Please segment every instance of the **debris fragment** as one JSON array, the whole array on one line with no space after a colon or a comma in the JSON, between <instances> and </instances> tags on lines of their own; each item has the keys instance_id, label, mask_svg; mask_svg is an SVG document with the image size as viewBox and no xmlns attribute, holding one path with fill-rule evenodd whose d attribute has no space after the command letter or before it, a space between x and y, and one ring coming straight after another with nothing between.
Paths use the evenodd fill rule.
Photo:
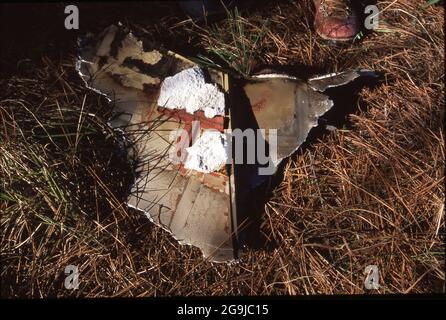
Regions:
<instances>
[{"instance_id":1,"label":"debris fragment","mask_svg":"<svg viewBox=\"0 0 446 320\"><path fill-rule=\"evenodd\" d=\"M237 99L237 95L229 90L231 80L228 74L209 68L202 68L191 61L174 53L140 41L128 30L122 27L111 26L97 37L90 36L80 44L80 53L77 65L78 70L88 87L106 96L111 102L115 116L109 123L112 127L122 130L133 144L128 150L129 157L136 158L138 165L135 170L137 176L128 199L128 205L144 212L151 221L168 231L181 243L199 247L207 259L219 262L234 261L237 257L239 226L245 222L236 215L242 205L251 201L247 194L266 179L252 168L235 163L234 156L227 147L231 140L226 135L225 129L260 129L261 136L268 144L269 170L266 174L271 175L275 173L280 162L295 152L306 139L311 129L318 125L318 119L333 106L333 102L323 92L328 88L343 85L362 75L371 73L367 70L351 71L315 77L305 82L294 76L272 73L242 79L240 89L248 99ZM186 157L171 138L170 133L177 130L184 133L180 138ZM191 121L199 121L203 130L199 130L197 139L189 140L192 130ZM178 154L185 163L176 163L169 158L169 154ZM243 138L241 144L245 147L259 144L254 141L243 142ZM276 130L276 135L265 134ZM230 102L226 109L226 100Z\"/></svg>"},{"instance_id":2,"label":"debris fragment","mask_svg":"<svg viewBox=\"0 0 446 320\"><path fill-rule=\"evenodd\" d=\"M308 80L310 87L319 92L323 92L329 88L345 85L359 77L364 76L368 76L377 77L376 73L370 70L363 69L361 70L357 70L334 73L325 75L314 77Z\"/></svg>"},{"instance_id":3,"label":"debris fragment","mask_svg":"<svg viewBox=\"0 0 446 320\"><path fill-rule=\"evenodd\" d=\"M223 116L225 111L225 104L224 93L219 90L216 84L206 83L203 71L200 67L197 66L184 70L170 77L165 78L161 85L158 101L158 105L170 109L184 109L191 114L198 110L204 111L205 117L212 118L218 115Z\"/></svg>"},{"instance_id":4,"label":"debris fragment","mask_svg":"<svg viewBox=\"0 0 446 320\"><path fill-rule=\"evenodd\" d=\"M91 35L81 41L77 69L89 88L104 95L110 100L114 115L109 123L112 127L123 131L132 144L128 151L129 157L138 161L135 170L136 178L129 195L127 205L141 211L154 223L169 232L182 244L193 245L201 249L205 258L218 262L231 262L235 257L233 238L234 233L233 218L235 214L230 195L230 187L233 183L230 173L222 172L207 173L196 170L186 170L183 164L177 165L171 162L168 155L177 146L170 139L170 133L181 129L191 134L191 122L195 119L201 122L201 128L223 130L224 100L222 100L223 93L216 89L216 82L223 89L227 83L227 76L212 70L207 71L215 83L204 83L200 69L196 64L170 51L163 51L153 46L141 52L141 44L132 33L121 26L111 26L96 37ZM162 84L179 81L174 77L184 70L189 70L182 74L189 75L193 74L200 87L216 95L215 101L211 99L184 100L183 109L171 109L157 106ZM202 171L211 170L223 159L223 154L213 160L202 159L205 166ZM215 134L204 134L204 140L197 139L198 145L190 148L192 156L195 150L201 150L203 142ZM194 159L191 155L188 166L199 168ZM143 84L138 82L138 74L145 75ZM164 98L175 93L163 90ZM202 116L203 109L212 119ZM185 111L197 110L192 114ZM141 60L144 55L143 64L137 61ZM197 90L193 86L187 90ZM191 100L195 104L190 107Z\"/></svg>"},{"instance_id":5,"label":"debris fragment","mask_svg":"<svg viewBox=\"0 0 446 320\"><path fill-rule=\"evenodd\" d=\"M271 159L275 168L270 172L275 174L275 170L281 161L295 152L306 139L311 129L318 125L318 118L326 112L333 106L333 102L325 95L315 91L304 81L285 75L272 74L252 78L254 79L245 85L244 90L249 100L252 107L252 111L260 128L265 129L277 129L277 148L276 159ZM268 141L268 135L264 135L265 140Z\"/></svg>"},{"instance_id":6,"label":"debris fragment","mask_svg":"<svg viewBox=\"0 0 446 320\"><path fill-rule=\"evenodd\" d=\"M228 160L226 135L217 131L211 130L206 130L200 137L191 147L187 148L187 158L184 164L184 168L208 173L220 170L226 162Z\"/></svg>"}]
</instances>

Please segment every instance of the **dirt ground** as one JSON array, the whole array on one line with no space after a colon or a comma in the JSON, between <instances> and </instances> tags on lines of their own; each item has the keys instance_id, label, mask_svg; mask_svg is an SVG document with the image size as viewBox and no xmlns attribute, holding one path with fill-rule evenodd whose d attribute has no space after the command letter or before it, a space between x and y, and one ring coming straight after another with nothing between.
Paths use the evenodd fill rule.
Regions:
<instances>
[{"instance_id":1,"label":"dirt ground","mask_svg":"<svg viewBox=\"0 0 446 320\"><path fill-rule=\"evenodd\" d=\"M279 295L437 293L445 291L444 171L445 167L444 110L444 3L424 7L425 1L398 0L375 2L380 10L380 29L364 32L352 42L337 44L321 40L313 31L311 0L296 1L272 1L243 10L237 16L193 23L174 5L152 3L80 5L80 31L64 30L64 5L0 5L0 18L2 42L0 52L0 129L1 297L109 297L235 295ZM141 214L124 206L125 195L132 180L131 164L126 160L121 137L106 125L111 108L104 98L86 89L74 69L76 37L89 31L96 32L119 20L142 36L186 56L203 55L236 72L251 74L265 67L278 69L300 77L352 68L365 68L380 72L380 80L373 83L358 83L350 89L332 92L336 103L335 111L321 120L321 128L313 132L310 141L287 161L273 191L261 209L260 231L266 243L259 247L246 246L237 264L214 264L204 260L197 248L179 245L168 233L153 225ZM79 290L64 289L65 266L78 265L80 275ZM370 264L378 267L380 278L378 291L364 289L365 270ZM243 33L234 37L234 22L244 26ZM324 130L325 123L336 126L334 131Z\"/></svg>"}]
</instances>

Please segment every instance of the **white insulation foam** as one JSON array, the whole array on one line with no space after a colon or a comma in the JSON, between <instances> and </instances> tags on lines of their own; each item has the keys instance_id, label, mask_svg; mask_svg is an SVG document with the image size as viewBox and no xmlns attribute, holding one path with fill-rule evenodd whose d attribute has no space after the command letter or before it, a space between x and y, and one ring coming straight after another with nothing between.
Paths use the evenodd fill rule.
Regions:
<instances>
[{"instance_id":1,"label":"white insulation foam","mask_svg":"<svg viewBox=\"0 0 446 320\"><path fill-rule=\"evenodd\" d=\"M165 78L161 85L158 101L159 106L171 109L184 109L191 114L199 110L203 110L206 117L212 118L218 115L224 116L225 104L224 93L219 90L216 84L206 83L203 71L198 67L193 67L182 71L170 77Z\"/></svg>"},{"instance_id":2,"label":"white insulation foam","mask_svg":"<svg viewBox=\"0 0 446 320\"><path fill-rule=\"evenodd\" d=\"M226 134L213 130L205 130L203 133L192 146L187 148L187 157L183 167L189 169L207 173L219 170L228 160L227 145Z\"/></svg>"}]
</instances>

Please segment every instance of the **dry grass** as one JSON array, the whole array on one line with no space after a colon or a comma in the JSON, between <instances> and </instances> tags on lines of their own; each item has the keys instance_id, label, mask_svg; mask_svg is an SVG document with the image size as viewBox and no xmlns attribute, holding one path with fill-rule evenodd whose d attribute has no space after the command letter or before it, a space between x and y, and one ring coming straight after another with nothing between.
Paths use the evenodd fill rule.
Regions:
<instances>
[{"instance_id":1,"label":"dry grass","mask_svg":"<svg viewBox=\"0 0 446 320\"><path fill-rule=\"evenodd\" d=\"M71 58L67 53L58 63L45 60L37 63L31 76L21 74L1 80L2 97L0 101L1 257L1 295L6 297L90 296L241 295L274 295L444 292L444 176L445 162L444 139L444 9L438 6L421 9L422 1L378 1L378 7L382 8L383 32L375 32L352 44L335 45L320 41L312 30L308 1L273 4L243 20L247 34L263 27L265 17L270 18L267 31L256 44L260 48L250 60L249 71L263 65L309 66L322 71L342 70L351 67L370 68L384 73L384 81L375 87L363 89L359 94L358 111L350 117L351 127L325 135L322 140L296 154L286 165L283 181L266 204L262 232L278 246L270 250L247 249L237 265L213 264L203 260L197 248L179 246L167 233L152 225L138 213L126 208L121 197L128 185L130 166L120 153L122 140L106 126L107 105L101 98L84 88L74 72ZM206 32L206 26L185 22L171 25L168 35L183 35L185 41L195 43L200 48L236 52L241 48L214 36L217 29L224 33L228 20L214 26L214 33ZM372 263L378 265L381 275L381 289L372 292L364 290L364 268ZM72 291L63 288L64 269L67 264L79 265L80 272L80 289ZM145 31L155 29L147 24ZM193 34L183 31L196 30Z\"/></svg>"}]
</instances>

